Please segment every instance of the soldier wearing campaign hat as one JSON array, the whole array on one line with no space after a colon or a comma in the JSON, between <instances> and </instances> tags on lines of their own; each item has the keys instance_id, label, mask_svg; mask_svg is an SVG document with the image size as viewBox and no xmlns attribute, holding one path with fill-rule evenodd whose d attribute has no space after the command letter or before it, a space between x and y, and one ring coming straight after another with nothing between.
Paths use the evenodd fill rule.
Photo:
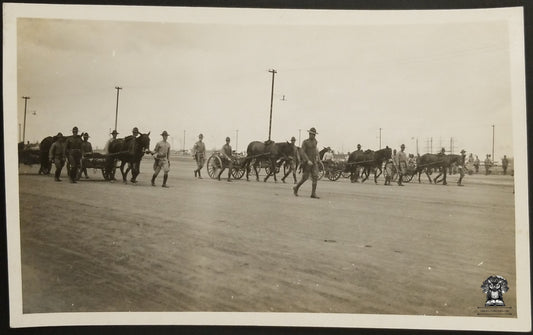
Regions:
<instances>
[{"instance_id":1,"label":"soldier wearing campaign hat","mask_svg":"<svg viewBox=\"0 0 533 335\"><path fill-rule=\"evenodd\" d=\"M70 166L70 170L68 172L71 183L76 183L77 178L78 170L81 164L81 156L82 139L80 135L78 135L78 127L74 126L72 130L72 135L67 138L65 144L65 149L68 162Z\"/></svg>"},{"instance_id":2,"label":"soldier wearing campaign hat","mask_svg":"<svg viewBox=\"0 0 533 335\"><path fill-rule=\"evenodd\" d=\"M193 157L195 160L197 165L197 169L194 170L194 175L200 179L202 179L201 173L201 169L203 168L205 161L205 145L203 142L203 134L199 134L198 136L199 140L194 144L193 149Z\"/></svg>"},{"instance_id":3,"label":"soldier wearing campaign hat","mask_svg":"<svg viewBox=\"0 0 533 335\"><path fill-rule=\"evenodd\" d=\"M49 150L49 156L50 162L54 164L56 168L54 181L61 182L60 175L66 159L65 144L65 138L60 131L55 138L55 142L51 146Z\"/></svg>"},{"instance_id":4,"label":"soldier wearing campaign hat","mask_svg":"<svg viewBox=\"0 0 533 335\"><path fill-rule=\"evenodd\" d=\"M82 158L83 157L92 155L93 152L91 143L88 140L90 136L87 132L86 132L82 134L82 139L83 139L81 147ZM82 172L87 180L89 177L86 168L82 166Z\"/></svg>"},{"instance_id":5,"label":"soldier wearing campaign hat","mask_svg":"<svg viewBox=\"0 0 533 335\"><path fill-rule=\"evenodd\" d=\"M169 135L166 130L161 133L163 140L157 143L155 148L152 153L155 159L154 166L154 173L151 180L151 185L155 187L155 180L161 169L163 169L164 174L162 187L167 188L167 184L168 174L170 167L170 159L169 161L170 153L170 144L166 141Z\"/></svg>"},{"instance_id":6,"label":"soldier wearing campaign hat","mask_svg":"<svg viewBox=\"0 0 533 335\"><path fill-rule=\"evenodd\" d=\"M217 178L220 182L220 177L222 173L225 170L226 166L229 170L228 169L228 174L227 181L231 183L231 174L233 167L233 163L232 148L230 144L230 138L226 136L226 143L222 148L221 152L222 164L222 168L219 173L217 177Z\"/></svg>"},{"instance_id":7,"label":"soldier wearing campaign hat","mask_svg":"<svg viewBox=\"0 0 533 335\"><path fill-rule=\"evenodd\" d=\"M284 164L288 164L289 168L286 172L284 176L281 178L282 182L285 182L286 177L292 172L293 177L295 185L297 183L296 172L297 165L300 159L299 158L299 148L295 145L296 139L293 135L291 138L291 144L290 142L293 151L292 155L288 157L288 161Z\"/></svg>"},{"instance_id":8,"label":"soldier wearing campaign hat","mask_svg":"<svg viewBox=\"0 0 533 335\"><path fill-rule=\"evenodd\" d=\"M309 177L311 174L312 182L312 189L311 198L319 199L316 193L317 184L318 180L318 164L319 158L317 146L317 141L315 138L318 133L314 127L313 127L308 130L309 138L303 141L300 153L301 155L303 170L302 178L301 179L296 186L293 187L293 192L295 196L298 196L298 191L300 187Z\"/></svg>"}]
</instances>

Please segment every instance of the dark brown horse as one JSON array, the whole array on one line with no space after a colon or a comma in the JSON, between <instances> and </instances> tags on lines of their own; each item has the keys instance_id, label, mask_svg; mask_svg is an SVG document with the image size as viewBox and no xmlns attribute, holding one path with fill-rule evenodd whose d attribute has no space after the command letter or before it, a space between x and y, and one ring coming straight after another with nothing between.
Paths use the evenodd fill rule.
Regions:
<instances>
[{"instance_id":1,"label":"dark brown horse","mask_svg":"<svg viewBox=\"0 0 533 335\"><path fill-rule=\"evenodd\" d=\"M150 142L149 133L145 134L141 134L137 137L130 136L112 141L109 146L109 155L116 159L121 161L120 169L123 178L123 182L127 184L127 175L130 170L132 171L131 183L136 183L136 179L140 172L140 163L145 152L149 152ZM124 167L128 163L128 168L124 171Z\"/></svg>"},{"instance_id":2,"label":"dark brown horse","mask_svg":"<svg viewBox=\"0 0 533 335\"><path fill-rule=\"evenodd\" d=\"M444 164L439 175L434 179L435 184L436 184L442 181L444 186L445 185L447 184L446 178L446 174L450 168L454 167L455 166L463 166L464 168L464 156L455 154L450 154L448 155L444 155ZM464 174L463 170L461 170L460 177L458 181L459 186L460 185L464 176ZM440 179L438 178L442 176L443 177L439 180Z\"/></svg>"},{"instance_id":3,"label":"dark brown horse","mask_svg":"<svg viewBox=\"0 0 533 335\"><path fill-rule=\"evenodd\" d=\"M419 184L421 181L420 179L422 172L425 172L431 184L432 182L436 183L442 181L443 185L447 185L446 177L448 168L453 164L464 165L464 158L462 155L458 155L450 154L452 155L438 154L431 154L427 153L417 158L417 168L415 173L418 173L418 178ZM430 170L438 170L439 174L432 180L429 174ZM459 183L461 182L462 176L460 177ZM439 180L440 176L443 179Z\"/></svg>"},{"instance_id":4,"label":"dark brown horse","mask_svg":"<svg viewBox=\"0 0 533 335\"><path fill-rule=\"evenodd\" d=\"M276 173L277 167L276 161L280 160L284 160L295 155L291 143L287 142L276 143L272 141L261 142L259 141L252 141L247 148L247 156L242 164L246 169L246 177L248 181L249 179L250 166L253 161L252 168L253 166L256 176L256 180L259 181L257 165L263 162L267 162L270 171L264 179L265 183L272 174L276 183L277 181Z\"/></svg>"},{"instance_id":5,"label":"dark brown horse","mask_svg":"<svg viewBox=\"0 0 533 335\"><path fill-rule=\"evenodd\" d=\"M384 162L392 157L392 150L387 146L386 148L375 151L371 150L367 150L363 152L359 151L352 152L349 156L346 165L345 172L350 172L350 178L352 182L356 182L358 178L357 173L357 168L361 167L365 176L362 180L362 182L366 181L373 170L374 174L374 180L377 184L377 179L382 173L382 166Z\"/></svg>"},{"instance_id":6,"label":"dark brown horse","mask_svg":"<svg viewBox=\"0 0 533 335\"><path fill-rule=\"evenodd\" d=\"M39 145L40 155L40 164L39 174L42 174L41 173L46 175L50 173L52 164L51 163L49 157L49 151L52 145L56 140L56 136L48 136L41 141Z\"/></svg>"}]
</instances>

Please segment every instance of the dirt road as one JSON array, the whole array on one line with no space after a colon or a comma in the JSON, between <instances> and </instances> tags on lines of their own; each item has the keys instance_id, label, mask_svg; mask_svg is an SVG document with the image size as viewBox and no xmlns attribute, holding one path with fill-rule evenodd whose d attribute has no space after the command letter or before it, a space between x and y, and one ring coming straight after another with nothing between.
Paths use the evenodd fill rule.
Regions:
<instances>
[{"instance_id":1,"label":"dirt road","mask_svg":"<svg viewBox=\"0 0 533 335\"><path fill-rule=\"evenodd\" d=\"M21 167L20 188L23 303L24 313L95 311L218 311L360 313L475 316L486 300L480 286L487 277L494 274L506 277L511 288L503 297L515 317L516 302L515 240L513 180L510 176L466 176L465 187L456 187L456 176L449 176L449 186L409 183L405 187L377 185L371 182L353 184L344 178L334 182L323 179L318 186L319 200L309 198L311 182L302 186L299 198L292 195L291 184L239 180L231 183L209 179L198 180L193 177L193 163L191 159L172 162L168 189L150 186L151 160L144 160L137 185L105 182L99 173L90 172L90 179L75 184L54 182L52 177L36 175L38 167Z\"/></svg>"}]
</instances>

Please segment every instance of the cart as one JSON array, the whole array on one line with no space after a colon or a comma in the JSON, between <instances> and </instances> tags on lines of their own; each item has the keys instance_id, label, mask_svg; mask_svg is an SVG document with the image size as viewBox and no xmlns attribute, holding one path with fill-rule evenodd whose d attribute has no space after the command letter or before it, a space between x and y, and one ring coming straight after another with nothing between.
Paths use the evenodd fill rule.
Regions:
<instances>
[{"instance_id":1,"label":"cart","mask_svg":"<svg viewBox=\"0 0 533 335\"><path fill-rule=\"evenodd\" d=\"M87 169L91 168L95 170L101 170L102 175L105 180L113 179L116 167L116 162L113 157L113 155L108 155L97 153L93 153L85 155L81 158L81 163L76 172L76 180L80 179L83 169ZM112 168L107 167L110 165L109 160L113 158ZM67 170L70 174L70 165L67 160Z\"/></svg>"},{"instance_id":2,"label":"cart","mask_svg":"<svg viewBox=\"0 0 533 335\"><path fill-rule=\"evenodd\" d=\"M210 178L215 179L217 178L222 168L227 168L222 158L222 154L219 152L215 152L207 159L207 171ZM233 165L231 173L234 179L241 179L244 175L246 171L244 164L245 157L241 156L233 156Z\"/></svg>"}]
</instances>

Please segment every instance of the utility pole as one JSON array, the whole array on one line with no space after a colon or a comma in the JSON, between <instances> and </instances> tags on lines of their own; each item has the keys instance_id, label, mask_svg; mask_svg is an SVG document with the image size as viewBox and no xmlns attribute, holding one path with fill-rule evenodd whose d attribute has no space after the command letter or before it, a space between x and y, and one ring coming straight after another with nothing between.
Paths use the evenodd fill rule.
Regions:
<instances>
[{"instance_id":1,"label":"utility pole","mask_svg":"<svg viewBox=\"0 0 533 335\"><path fill-rule=\"evenodd\" d=\"M432 148L433 144L433 139L431 136L430 141L430 153L433 153L433 146Z\"/></svg>"},{"instance_id":2,"label":"utility pole","mask_svg":"<svg viewBox=\"0 0 533 335\"><path fill-rule=\"evenodd\" d=\"M239 130L237 128L236 133L236 148L235 150L238 154L238 134Z\"/></svg>"},{"instance_id":3,"label":"utility pole","mask_svg":"<svg viewBox=\"0 0 533 335\"><path fill-rule=\"evenodd\" d=\"M115 89L117 90L116 101L116 108L115 125L114 130L117 131L118 112L119 96L119 90L123 89L121 88L123 87L116 86Z\"/></svg>"},{"instance_id":4,"label":"utility pole","mask_svg":"<svg viewBox=\"0 0 533 335\"><path fill-rule=\"evenodd\" d=\"M25 101L24 114L24 124L23 129L22 142L25 143L25 134L26 122L27 104L27 100L31 98L28 96L24 96L22 97Z\"/></svg>"},{"instance_id":5,"label":"utility pole","mask_svg":"<svg viewBox=\"0 0 533 335\"><path fill-rule=\"evenodd\" d=\"M419 154L419 149L418 140L418 136L416 139L416 149L417 157Z\"/></svg>"},{"instance_id":6,"label":"utility pole","mask_svg":"<svg viewBox=\"0 0 533 335\"><path fill-rule=\"evenodd\" d=\"M450 154L453 154L454 150L453 143L453 137L451 137L450 140Z\"/></svg>"},{"instance_id":7,"label":"utility pole","mask_svg":"<svg viewBox=\"0 0 533 335\"><path fill-rule=\"evenodd\" d=\"M379 128L379 149L381 149L382 143L381 145L382 141L381 143L382 135L382 128Z\"/></svg>"},{"instance_id":8,"label":"utility pole","mask_svg":"<svg viewBox=\"0 0 533 335\"><path fill-rule=\"evenodd\" d=\"M278 72L274 69L271 69L267 71L271 73L272 73L272 80L271 97L270 112L269 131L269 135L268 139L270 142L271 138L271 132L272 116L273 98L274 82L275 74Z\"/></svg>"},{"instance_id":9,"label":"utility pole","mask_svg":"<svg viewBox=\"0 0 533 335\"><path fill-rule=\"evenodd\" d=\"M493 123L492 128L492 163L494 163L495 159L494 155L494 151L495 135L495 126Z\"/></svg>"},{"instance_id":10,"label":"utility pole","mask_svg":"<svg viewBox=\"0 0 533 335\"><path fill-rule=\"evenodd\" d=\"M185 152L185 142L186 134L186 130L184 130L183 146L183 155Z\"/></svg>"}]
</instances>

